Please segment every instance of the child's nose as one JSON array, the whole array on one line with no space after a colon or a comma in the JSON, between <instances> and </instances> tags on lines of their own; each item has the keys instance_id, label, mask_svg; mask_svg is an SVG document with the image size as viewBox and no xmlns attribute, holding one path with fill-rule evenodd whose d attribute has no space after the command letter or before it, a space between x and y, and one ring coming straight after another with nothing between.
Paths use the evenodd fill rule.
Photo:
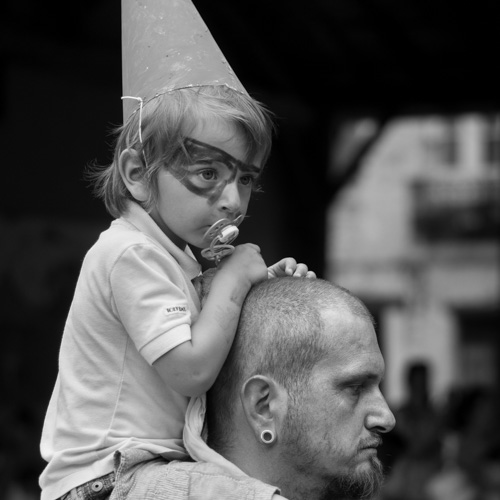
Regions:
<instances>
[{"instance_id":1,"label":"child's nose","mask_svg":"<svg viewBox=\"0 0 500 500\"><path fill-rule=\"evenodd\" d=\"M219 199L219 208L223 211L227 213L234 213L239 211L241 203L239 190L236 182L229 182L225 187Z\"/></svg>"}]
</instances>

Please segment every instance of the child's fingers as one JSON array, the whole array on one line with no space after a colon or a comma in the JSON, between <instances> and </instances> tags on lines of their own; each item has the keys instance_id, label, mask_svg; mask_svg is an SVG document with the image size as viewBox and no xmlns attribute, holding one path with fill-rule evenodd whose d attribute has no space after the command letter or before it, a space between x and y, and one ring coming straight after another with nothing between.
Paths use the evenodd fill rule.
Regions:
<instances>
[{"instance_id":1,"label":"child's fingers","mask_svg":"<svg viewBox=\"0 0 500 500\"><path fill-rule=\"evenodd\" d=\"M269 273L269 277L287 276L296 277L302 277L315 278L316 274L308 269L307 265L303 263L298 263L292 256L287 258L282 258L279 262L268 268Z\"/></svg>"},{"instance_id":2,"label":"child's fingers","mask_svg":"<svg viewBox=\"0 0 500 500\"><path fill-rule=\"evenodd\" d=\"M308 272L308 268L305 264L301 263L300 263L296 265L296 268L293 274L293 277L304 277L306 276Z\"/></svg>"},{"instance_id":3,"label":"child's fingers","mask_svg":"<svg viewBox=\"0 0 500 500\"><path fill-rule=\"evenodd\" d=\"M288 276L293 276L295 271L296 271L297 263L295 259L293 258L285 258L278 264L281 264L281 267L284 267L285 273Z\"/></svg>"}]
</instances>

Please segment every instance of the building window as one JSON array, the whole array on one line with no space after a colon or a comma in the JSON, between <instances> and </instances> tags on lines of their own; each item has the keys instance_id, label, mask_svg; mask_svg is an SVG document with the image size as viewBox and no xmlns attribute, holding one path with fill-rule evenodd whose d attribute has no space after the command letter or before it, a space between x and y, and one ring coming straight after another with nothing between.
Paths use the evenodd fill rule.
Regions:
<instances>
[{"instance_id":1,"label":"building window","mask_svg":"<svg viewBox=\"0 0 500 500\"><path fill-rule=\"evenodd\" d=\"M457 125L456 121L452 118L445 120L443 130L443 134L441 140L441 146L440 150L441 158L442 163L449 165L456 165L458 158L458 153L457 149L458 142L457 138L458 134Z\"/></svg>"},{"instance_id":2,"label":"building window","mask_svg":"<svg viewBox=\"0 0 500 500\"><path fill-rule=\"evenodd\" d=\"M500 163L500 115L490 115L485 117L484 152L484 160L486 164L499 167Z\"/></svg>"},{"instance_id":3,"label":"building window","mask_svg":"<svg viewBox=\"0 0 500 500\"><path fill-rule=\"evenodd\" d=\"M433 161L441 165L450 166L455 166L458 162L458 124L455 117L442 117L434 122L428 132L427 137L427 146L431 154Z\"/></svg>"},{"instance_id":4,"label":"building window","mask_svg":"<svg viewBox=\"0 0 500 500\"><path fill-rule=\"evenodd\" d=\"M414 212L414 221L417 235L421 238L431 241L495 240L498 236L498 229L500 222L500 201L498 194L500 187L500 179L461 179L451 178L447 180L429 180L421 179L414 182L412 187Z\"/></svg>"}]
</instances>

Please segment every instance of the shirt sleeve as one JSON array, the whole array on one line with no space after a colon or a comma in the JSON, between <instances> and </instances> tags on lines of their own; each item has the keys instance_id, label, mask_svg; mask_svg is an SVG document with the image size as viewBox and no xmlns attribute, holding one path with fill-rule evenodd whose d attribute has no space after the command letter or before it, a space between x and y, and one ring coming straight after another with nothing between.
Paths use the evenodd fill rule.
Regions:
<instances>
[{"instance_id":1,"label":"shirt sleeve","mask_svg":"<svg viewBox=\"0 0 500 500\"><path fill-rule=\"evenodd\" d=\"M153 364L158 358L178 345L191 339L191 317L183 273L174 259L153 245L137 244L127 248L116 261L110 273L110 283L113 303L120 320L137 349L149 364Z\"/></svg>"}]
</instances>

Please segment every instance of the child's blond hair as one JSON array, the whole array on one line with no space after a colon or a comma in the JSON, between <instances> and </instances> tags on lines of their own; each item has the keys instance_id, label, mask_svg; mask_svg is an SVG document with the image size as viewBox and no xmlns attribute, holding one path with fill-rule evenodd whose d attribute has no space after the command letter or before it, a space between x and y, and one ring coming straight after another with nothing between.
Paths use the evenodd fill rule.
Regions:
<instances>
[{"instance_id":1,"label":"child's blond hair","mask_svg":"<svg viewBox=\"0 0 500 500\"><path fill-rule=\"evenodd\" d=\"M103 199L109 213L114 217L119 217L125 211L128 199L132 199L121 177L118 166L121 153L126 149L134 149L144 166L143 176L149 187L149 199L142 205L146 210L150 209L156 201L158 172L163 168L169 169L185 139L199 123L206 119L219 119L234 124L246 143L246 162L252 163L257 157L262 158L262 167L270 155L273 127L270 113L263 105L251 97L224 86L203 86L175 90L161 94L145 102L140 113L136 111L117 131L113 162L109 166L89 173L94 182L96 195Z\"/></svg>"}]
</instances>

